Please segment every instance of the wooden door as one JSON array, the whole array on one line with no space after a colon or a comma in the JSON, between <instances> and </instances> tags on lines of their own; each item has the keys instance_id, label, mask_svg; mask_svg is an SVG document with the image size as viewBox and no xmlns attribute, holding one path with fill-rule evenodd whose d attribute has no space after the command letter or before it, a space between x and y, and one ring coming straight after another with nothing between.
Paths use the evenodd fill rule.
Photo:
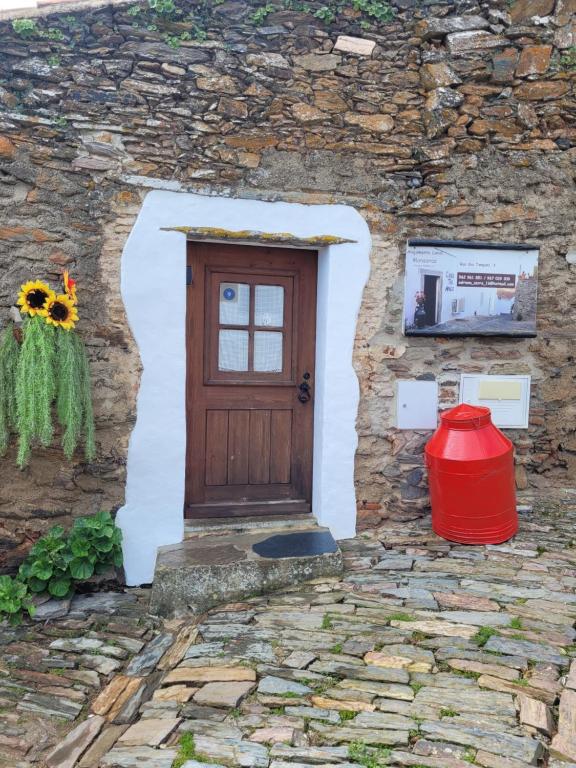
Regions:
<instances>
[{"instance_id":1,"label":"wooden door","mask_svg":"<svg viewBox=\"0 0 576 768\"><path fill-rule=\"evenodd\" d=\"M224 517L311 512L317 253L303 250L189 242L187 267L187 443L185 516L191 518Z\"/></svg>"}]
</instances>

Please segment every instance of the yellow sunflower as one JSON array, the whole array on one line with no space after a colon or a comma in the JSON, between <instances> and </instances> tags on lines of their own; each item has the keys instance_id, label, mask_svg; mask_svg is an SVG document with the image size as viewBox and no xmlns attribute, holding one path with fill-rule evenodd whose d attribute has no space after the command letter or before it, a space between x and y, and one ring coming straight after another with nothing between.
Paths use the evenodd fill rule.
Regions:
<instances>
[{"instance_id":1,"label":"yellow sunflower","mask_svg":"<svg viewBox=\"0 0 576 768\"><path fill-rule=\"evenodd\" d=\"M29 281L22 285L19 294L17 303L21 312L29 314L31 316L44 314L44 311L47 301L53 299L56 294L49 288L48 284L38 280L34 281Z\"/></svg>"},{"instance_id":2,"label":"yellow sunflower","mask_svg":"<svg viewBox=\"0 0 576 768\"><path fill-rule=\"evenodd\" d=\"M78 313L72 299L66 294L59 294L52 297L48 300L42 313L45 317L47 323L70 331L75 325L78 319Z\"/></svg>"}]
</instances>

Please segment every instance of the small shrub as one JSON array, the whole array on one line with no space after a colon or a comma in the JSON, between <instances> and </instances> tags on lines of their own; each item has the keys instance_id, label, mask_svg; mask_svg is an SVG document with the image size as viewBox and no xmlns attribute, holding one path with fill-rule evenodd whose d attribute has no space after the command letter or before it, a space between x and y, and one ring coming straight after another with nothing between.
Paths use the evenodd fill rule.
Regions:
<instances>
[{"instance_id":1,"label":"small shrub","mask_svg":"<svg viewBox=\"0 0 576 768\"><path fill-rule=\"evenodd\" d=\"M391 21L395 15L395 10L384 0L352 0L352 7L370 18L380 22L384 22Z\"/></svg>"},{"instance_id":2,"label":"small shrub","mask_svg":"<svg viewBox=\"0 0 576 768\"><path fill-rule=\"evenodd\" d=\"M24 19L14 19L12 22L12 26L15 33L22 38L28 38L32 37L38 33L37 25L35 20L23 18Z\"/></svg>"},{"instance_id":3,"label":"small shrub","mask_svg":"<svg viewBox=\"0 0 576 768\"><path fill-rule=\"evenodd\" d=\"M33 616L35 609L31 601L27 586L19 580L5 575L0 576L0 616L4 616L12 626L16 626L20 624L24 613L27 612L29 616Z\"/></svg>"},{"instance_id":4,"label":"small shrub","mask_svg":"<svg viewBox=\"0 0 576 768\"><path fill-rule=\"evenodd\" d=\"M161 16L169 17L173 15L176 11L176 5L174 0L148 0L148 4L150 9L155 13Z\"/></svg>"},{"instance_id":5,"label":"small shrub","mask_svg":"<svg viewBox=\"0 0 576 768\"><path fill-rule=\"evenodd\" d=\"M565 51L565 53L561 56L560 61L562 68L569 70L576 69L576 46L572 46Z\"/></svg>"},{"instance_id":6,"label":"small shrub","mask_svg":"<svg viewBox=\"0 0 576 768\"><path fill-rule=\"evenodd\" d=\"M274 5L269 3L259 8L251 14L250 19L252 23L258 26L262 24L266 20L267 16L276 10Z\"/></svg>"},{"instance_id":7,"label":"small shrub","mask_svg":"<svg viewBox=\"0 0 576 768\"><path fill-rule=\"evenodd\" d=\"M313 17L320 19L325 22L329 24L335 21L336 17L335 12L328 6L323 6L316 10Z\"/></svg>"},{"instance_id":8,"label":"small shrub","mask_svg":"<svg viewBox=\"0 0 576 768\"><path fill-rule=\"evenodd\" d=\"M46 30L42 30L38 32L39 36L46 39L54 41L60 41L64 40L64 34L60 29L56 28L49 28Z\"/></svg>"},{"instance_id":9,"label":"small shrub","mask_svg":"<svg viewBox=\"0 0 576 768\"><path fill-rule=\"evenodd\" d=\"M73 593L75 584L87 579L111 565L118 567L122 565L121 532L116 526L109 512L100 512L95 515L77 519L67 535L62 526L55 526L35 543L19 569L17 577L0 576L0 620L5 618L11 623L19 623L25 610L32 616L34 609L30 599L33 595L47 592L54 598L65 598Z\"/></svg>"},{"instance_id":10,"label":"small shrub","mask_svg":"<svg viewBox=\"0 0 576 768\"><path fill-rule=\"evenodd\" d=\"M72 591L72 578L69 572L69 564L73 558L68 548L64 528L60 526L55 526L35 543L26 559L20 567L18 574L19 578L26 583L31 592L40 593L48 591L51 596L59 598L67 597Z\"/></svg>"}]
</instances>

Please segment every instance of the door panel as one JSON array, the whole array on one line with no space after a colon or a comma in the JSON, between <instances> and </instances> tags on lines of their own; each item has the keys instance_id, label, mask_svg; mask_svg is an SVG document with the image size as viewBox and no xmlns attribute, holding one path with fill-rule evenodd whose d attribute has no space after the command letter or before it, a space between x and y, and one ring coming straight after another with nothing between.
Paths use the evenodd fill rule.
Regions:
<instances>
[{"instance_id":1,"label":"door panel","mask_svg":"<svg viewBox=\"0 0 576 768\"><path fill-rule=\"evenodd\" d=\"M190 243L188 249L188 266L193 278L188 288L187 341L187 419L186 516L195 517L290 513L311 510L314 363L317 254L307 251L259 247ZM299 384L309 383L312 396L308 402L301 402Z\"/></svg>"}]
</instances>

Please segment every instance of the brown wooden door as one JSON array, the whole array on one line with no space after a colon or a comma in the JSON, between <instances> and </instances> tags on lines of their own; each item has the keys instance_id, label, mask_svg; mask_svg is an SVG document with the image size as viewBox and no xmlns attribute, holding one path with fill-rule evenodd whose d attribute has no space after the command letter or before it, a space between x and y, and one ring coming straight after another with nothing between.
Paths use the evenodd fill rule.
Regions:
<instances>
[{"instance_id":1,"label":"brown wooden door","mask_svg":"<svg viewBox=\"0 0 576 768\"><path fill-rule=\"evenodd\" d=\"M188 243L187 334L187 414L186 517L235 516L311 512L317 253L308 251L222 244Z\"/></svg>"}]
</instances>

